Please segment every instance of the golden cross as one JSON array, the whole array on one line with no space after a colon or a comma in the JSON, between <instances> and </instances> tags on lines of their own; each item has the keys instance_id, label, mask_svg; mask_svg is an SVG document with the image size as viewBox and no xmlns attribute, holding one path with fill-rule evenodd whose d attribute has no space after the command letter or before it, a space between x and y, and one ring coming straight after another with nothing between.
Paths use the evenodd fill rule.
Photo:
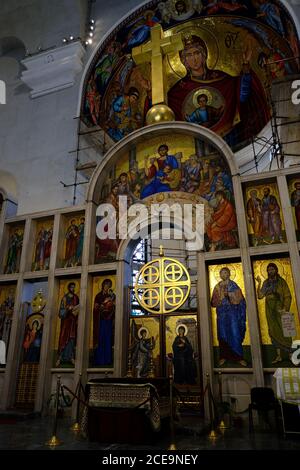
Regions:
<instances>
[{"instance_id":1,"label":"golden cross","mask_svg":"<svg viewBox=\"0 0 300 470\"><path fill-rule=\"evenodd\" d=\"M150 266L147 270L144 276L145 280L150 283L155 282L158 278L159 277L157 268L155 267Z\"/></svg>"},{"instance_id":2,"label":"golden cross","mask_svg":"<svg viewBox=\"0 0 300 470\"><path fill-rule=\"evenodd\" d=\"M132 51L132 56L137 65L147 62L151 62L152 95L152 105L163 103L167 103L166 96L167 98L167 85L165 77L164 63L166 54L178 52L184 48L180 32L171 36L165 36L162 28L160 24L158 24L151 28L151 40L144 45L135 47Z\"/></svg>"},{"instance_id":3,"label":"golden cross","mask_svg":"<svg viewBox=\"0 0 300 470\"><path fill-rule=\"evenodd\" d=\"M158 302L159 296L157 290L153 289L148 289L144 294L144 299L149 307L155 307Z\"/></svg>"},{"instance_id":4,"label":"golden cross","mask_svg":"<svg viewBox=\"0 0 300 470\"><path fill-rule=\"evenodd\" d=\"M171 264L167 267L166 271L168 278L172 280L176 280L178 273L181 277L182 271L182 270L179 265Z\"/></svg>"},{"instance_id":5,"label":"golden cross","mask_svg":"<svg viewBox=\"0 0 300 470\"><path fill-rule=\"evenodd\" d=\"M183 292L181 288L175 287L176 288L171 288L165 295L165 299L168 304L172 306L174 306L180 303L183 298Z\"/></svg>"}]
</instances>

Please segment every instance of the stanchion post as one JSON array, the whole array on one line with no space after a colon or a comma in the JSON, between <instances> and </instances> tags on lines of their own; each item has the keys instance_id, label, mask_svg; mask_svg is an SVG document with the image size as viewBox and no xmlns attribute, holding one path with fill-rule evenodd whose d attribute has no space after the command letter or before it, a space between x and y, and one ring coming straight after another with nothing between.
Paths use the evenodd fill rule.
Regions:
<instances>
[{"instance_id":1,"label":"stanchion post","mask_svg":"<svg viewBox=\"0 0 300 470\"><path fill-rule=\"evenodd\" d=\"M210 440L215 440L217 437L217 435L214 428L214 417L212 399L212 395L210 379L208 372L206 375L207 379L207 389L208 395L209 413L211 430L208 437L209 437Z\"/></svg>"},{"instance_id":2,"label":"stanchion post","mask_svg":"<svg viewBox=\"0 0 300 470\"><path fill-rule=\"evenodd\" d=\"M221 404L223 400L222 391L222 373L220 370L218 374L218 378L219 394L219 398Z\"/></svg>"},{"instance_id":3,"label":"stanchion post","mask_svg":"<svg viewBox=\"0 0 300 470\"><path fill-rule=\"evenodd\" d=\"M169 363L169 390L170 410L170 444L168 450L176 450L175 437L174 427L173 406L173 382L174 382L173 378L172 361L170 365Z\"/></svg>"},{"instance_id":4,"label":"stanchion post","mask_svg":"<svg viewBox=\"0 0 300 470\"><path fill-rule=\"evenodd\" d=\"M172 372L170 372L169 379L169 387L170 387L169 391L170 401L170 413L171 421L170 419L171 428L171 432L173 435L174 431L174 427L173 410L173 377Z\"/></svg>"},{"instance_id":5,"label":"stanchion post","mask_svg":"<svg viewBox=\"0 0 300 470\"><path fill-rule=\"evenodd\" d=\"M222 384L222 373L223 372L219 371L218 376L219 398L220 406L221 407L223 411L223 403ZM227 427L225 424L224 419L223 412L222 410L221 422L220 420L219 427L218 425L219 430L223 432Z\"/></svg>"},{"instance_id":6,"label":"stanchion post","mask_svg":"<svg viewBox=\"0 0 300 470\"><path fill-rule=\"evenodd\" d=\"M80 404L81 386L81 381L82 373L80 373L79 376L79 380L75 391L75 395L79 395L75 398L77 399L76 414L76 419L74 424L72 425L71 430L75 432L79 432L80 430L79 416L80 412Z\"/></svg>"},{"instance_id":7,"label":"stanchion post","mask_svg":"<svg viewBox=\"0 0 300 470\"><path fill-rule=\"evenodd\" d=\"M56 401L55 412L53 428L52 436L45 444L49 446L55 447L62 444L62 441L58 438L56 434L57 432L57 422L58 416L59 398L61 386L60 376L57 377L56 397Z\"/></svg>"}]
</instances>

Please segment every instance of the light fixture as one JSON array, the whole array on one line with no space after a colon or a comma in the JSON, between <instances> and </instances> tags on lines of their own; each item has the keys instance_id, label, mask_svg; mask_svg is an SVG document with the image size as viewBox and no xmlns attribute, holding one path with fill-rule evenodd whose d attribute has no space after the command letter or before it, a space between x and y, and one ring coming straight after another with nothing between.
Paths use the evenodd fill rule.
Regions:
<instances>
[{"instance_id":1,"label":"light fixture","mask_svg":"<svg viewBox=\"0 0 300 470\"><path fill-rule=\"evenodd\" d=\"M88 22L87 26L87 30L86 31L87 37L85 41L85 45L88 45L93 43L92 39L94 35L95 25L95 21L94 19L90 19Z\"/></svg>"},{"instance_id":2,"label":"light fixture","mask_svg":"<svg viewBox=\"0 0 300 470\"><path fill-rule=\"evenodd\" d=\"M75 38L71 35L69 38L71 41Z\"/></svg>"},{"instance_id":3,"label":"light fixture","mask_svg":"<svg viewBox=\"0 0 300 470\"><path fill-rule=\"evenodd\" d=\"M64 37L62 40L63 43L66 43L67 41L68 40Z\"/></svg>"}]
</instances>

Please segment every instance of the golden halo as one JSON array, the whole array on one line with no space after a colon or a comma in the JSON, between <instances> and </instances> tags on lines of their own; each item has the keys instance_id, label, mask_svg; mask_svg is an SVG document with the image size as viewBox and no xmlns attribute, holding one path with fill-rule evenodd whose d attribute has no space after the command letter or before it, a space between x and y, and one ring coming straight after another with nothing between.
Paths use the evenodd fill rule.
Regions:
<instances>
[{"instance_id":1,"label":"golden halo","mask_svg":"<svg viewBox=\"0 0 300 470\"><path fill-rule=\"evenodd\" d=\"M150 15L154 16L154 11L149 9L150 10L147 10L143 13L144 19L147 15L152 14Z\"/></svg>"},{"instance_id":2,"label":"golden halo","mask_svg":"<svg viewBox=\"0 0 300 470\"><path fill-rule=\"evenodd\" d=\"M262 191L264 191L264 189L269 189L270 193L271 193L273 188L267 185L262 185Z\"/></svg>"},{"instance_id":3,"label":"golden halo","mask_svg":"<svg viewBox=\"0 0 300 470\"><path fill-rule=\"evenodd\" d=\"M45 307L47 302L43 295L43 293L42 291L38 291L34 296L31 302L32 312L33 313L37 313L42 311Z\"/></svg>"},{"instance_id":4,"label":"golden halo","mask_svg":"<svg viewBox=\"0 0 300 470\"><path fill-rule=\"evenodd\" d=\"M30 327L28 328L32 329L32 325L34 321L37 321L38 323L38 329L40 329L43 323L44 317L42 314L30 314L26 320L26 324Z\"/></svg>"},{"instance_id":5,"label":"golden halo","mask_svg":"<svg viewBox=\"0 0 300 470\"><path fill-rule=\"evenodd\" d=\"M115 291L115 285L114 280L109 277L103 277L103 279L98 281L99 282L98 287L99 285L99 291L103 290L102 289L102 283L106 280L107 280L111 281L112 285L111 284L110 290Z\"/></svg>"},{"instance_id":6,"label":"golden halo","mask_svg":"<svg viewBox=\"0 0 300 470\"><path fill-rule=\"evenodd\" d=\"M162 202L165 198L165 193L158 193L154 196L156 197L156 201L158 202Z\"/></svg>"},{"instance_id":7,"label":"golden halo","mask_svg":"<svg viewBox=\"0 0 300 470\"><path fill-rule=\"evenodd\" d=\"M257 195L256 197L259 197L260 192L261 191L257 188L251 187L253 188L249 188L246 192L246 200L249 201L247 200L251 198L251 193L252 191L256 191Z\"/></svg>"},{"instance_id":8,"label":"golden halo","mask_svg":"<svg viewBox=\"0 0 300 470\"><path fill-rule=\"evenodd\" d=\"M188 327L184 324L181 323L176 326L176 330L175 330L177 335L179 335L179 331L178 331L180 327L184 328L185 332L185 336L187 336L188 332Z\"/></svg>"},{"instance_id":9,"label":"golden halo","mask_svg":"<svg viewBox=\"0 0 300 470\"><path fill-rule=\"evenodd\" d=\"M147 339L150 335L149 331L147 327L142 326L142 327L139 328L138 333L138 337L141 338L142 338L142 336L141 331L144 330L145 330L147 334L146 333L146 337Z\"/></svg>"},{"instance_id":10,"label":"golden halo","mask_svg":"<svg viewBox=\"0 0 300 470\"><path fill-rule=\"evenodd\" d=\"M67 282L66 283L64 288L65 292L66 293L70 292L68 290L68 286L70 283L74 283L75 286L74 293L79 294L80 289L80 285L78 281L70 280Z\"/></svg>"},{"instance_id":11,"label":"golden halo","mask_svg":"<svg viewBox=\"0 0 300 470\"><path fill-rule=\"evenodd\" d=\"M261 276L265 279L269 278L268 277L267 270L267 266L271 263L275 264L276 265L278 269L278 273L281 277L285 277L285 274L284 267L280 261L280 260L273 261L271 260L266 260L260 263L260 270Z\"/></svg>"},{"instance_id":12,"label":"golden halo","mask_svg":"<svg viewBox=\"0 0 300 470\"><path fill-rule=\"evenodd\" d=\"M292 192L295 188L295 185L298 184L300 184L300 180L298 179L294 179L289 182L289 187Z\"/></svg>"},{"instance_id":13,"label":"golden halo","mask_svg":"<svg viewBox=\"0 0 300 470\"><path fill-rule=\"evenodd\" d=\"M192 4L191 0L183 0L185 4L188 9L191 9L192 5ZM178 0L171 0L172 7L173 9L175 8L175 4L176 4Z\"/></svg>"},{"instance_id":14,"label":"golden halo","mask_svg":"<svg viewBox=\"0 0 300 470\"><path fill-rule=\"evenodd\" d=\"M196 25L193 21L189 21L183 25L177 26L172 30L172 34L182 33L182 37L194 35L200 38L205 42L208 54L207 59L207 65L209 69L215 69L216 65L217 65L220 53L218 43L216 36L212 32L201 25ZM169 59L169 65L177 75L182 75L176 70L174 70L171 64L171 62ZM181 77L185 76L185 74Z\"/></svg>"},{"instance_id":15,"label":"golden halo","mask_svg":"<svg viewBox=\"0 0 300 470\"><path fill-rule=\"evenodd\" d=\"M213 275L215 279L217 282L221 281L220 272L223 268L228 268L230 271L230 279L234 281L234 280L236 277L236 270L234 266L229 266L225 264L223 265L218 265L214 267L213 271Z\"/></svg>"},{"instance_id":16,"label":"golden halo","mask_svg":"<svg viewBox=\"0 0 300 470\"><path fill-rule=\"evenodd\" d=\"M212 103L213 99L211 92L207 89L203 88L203 89L198 90L194 93L193 98L193 105L197 108L199 105L197 101L198 96L203 94L206 95L208 100L207 104L209 107Z\"/></svg>"}]
</instances>

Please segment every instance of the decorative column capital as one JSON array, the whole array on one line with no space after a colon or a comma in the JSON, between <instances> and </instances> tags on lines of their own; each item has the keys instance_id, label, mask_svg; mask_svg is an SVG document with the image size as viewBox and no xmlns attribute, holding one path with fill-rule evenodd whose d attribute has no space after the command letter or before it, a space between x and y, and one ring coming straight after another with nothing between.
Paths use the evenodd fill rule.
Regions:
<instances>
[{"instance_id":1,"label":"decorative column capital","mask_svg":"<svg viewBox=\"0 0 300 470\"><path fill-rule=\"evenodd\" d=\"M25 84L31 88L30 94L31 98L36 98L48 94L73 86L75 82L75 77L82 69L85 50L80 41L73 41L75 42L47 51L41 52L34 56L26 58L20 62L28 69L22 72L21 79Z\"/></svg>"}]
</instances>

